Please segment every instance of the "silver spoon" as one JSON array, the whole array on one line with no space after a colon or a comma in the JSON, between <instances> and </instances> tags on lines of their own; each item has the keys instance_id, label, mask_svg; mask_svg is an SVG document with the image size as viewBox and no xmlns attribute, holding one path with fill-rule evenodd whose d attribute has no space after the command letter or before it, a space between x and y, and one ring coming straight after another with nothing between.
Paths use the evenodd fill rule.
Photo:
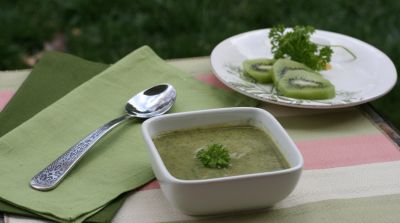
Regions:
<instances>
[{"instance_id":1,"label":"silver spoon","mask_svg":"<svg viewBox=\"0 0 400 223\"><path fill-rule=\"evenodd\" d=\"M152 87L141 92L132 97L126 104L125 109L127 113L122 116L111 121L94 131L72 147L62 155L45 168L32 178L30 185L35 189L44 191L54 189L73 167L93 146L98 141L111 130L124 121L134 117L145 119L160 115L166 113L171 108L175 101L176 97L176 91L172 85L166 84L161 84Z\"/></svg>"}]
</instances>

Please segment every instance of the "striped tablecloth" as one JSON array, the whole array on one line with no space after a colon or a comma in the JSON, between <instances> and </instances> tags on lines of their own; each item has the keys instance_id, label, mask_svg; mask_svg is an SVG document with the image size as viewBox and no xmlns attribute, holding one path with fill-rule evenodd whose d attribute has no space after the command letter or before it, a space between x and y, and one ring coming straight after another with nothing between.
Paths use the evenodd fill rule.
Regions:
<instances>
[{"instance_id":1,"label":"striped tablecloth","mask_svg":"<svg viewBox=\"0 0 400 223\"><path fill-rule=\"evenodd\" d=\"M275 115L294 140L302 153L305 161L304 171L297 187L290 196L270 209L239 213L234 213L221 216L195 217L184 215L170 205L164 197L156 180L131 194L115 217L113 222L297 222L400 222L400 149L397 143L400 143L400 137L388 124L367 105L344 109L326 110L315 110L288 108L270 104L264 104L260 106ZM170 63L195 76L200 80L219 87L224 87L211 73L209 58L196 58L169 61ZM29 70L0 72L0 111L29 73ZM4 215L4 222L43 222L38 220L28 219L23 217ZM252 188L244 188L240 193L244 193Z\"/></svg>"}]
</instances>

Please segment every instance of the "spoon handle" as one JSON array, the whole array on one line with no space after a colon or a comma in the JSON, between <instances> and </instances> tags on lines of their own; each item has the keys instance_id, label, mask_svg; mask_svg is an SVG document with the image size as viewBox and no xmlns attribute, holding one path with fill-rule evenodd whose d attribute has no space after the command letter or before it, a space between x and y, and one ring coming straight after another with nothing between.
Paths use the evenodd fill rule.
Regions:
<instances>
[{"instance_id":1,"label":"spoon handle","mask_svg":"<svg viewBox=\"0 0 400 223\"><path fill-rule=\"evenodd\" d=\"M44 191L54 189L68 173L73 167L93 146L97 142L112 129L117 126L124 121L132 117L132 116L126 114L107 123L101 127L91 133L76 144L37 174L33 177L30 183L31 187L35 189Z\"/></svg>"}]
</instances>

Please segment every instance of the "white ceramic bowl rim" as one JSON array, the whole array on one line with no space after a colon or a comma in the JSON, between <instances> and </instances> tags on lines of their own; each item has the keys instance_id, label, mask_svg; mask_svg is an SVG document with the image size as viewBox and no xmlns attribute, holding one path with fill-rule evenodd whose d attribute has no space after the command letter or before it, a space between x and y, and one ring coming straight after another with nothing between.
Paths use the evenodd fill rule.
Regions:
<instances>
[{"instance_id":1,"label":"white ceramic bowl rim","mask_svg":"<svg viewBox=\"0 0 400 223\"><path fill-rule=\"evenodd\" d=\"M255 178L268 176L279 175L293 172L303 168L303 164L304 162L301 154L295 145L293 146L297 149L294 151L299 160L297 165L291 167L286 169L274 171L266 172L254 173L222 177L206 179L192 180L186 180L177 178L170 174L156 148L149 134L145 131L144 138L148 137L148 140L150 140L151 144L150 150L154 157L160 165L160 169L165 175L170 180L175 183L188 184L202 184L220 182L241 180L249 178ZM183 115L194 115L208 113L229 111L236 110L257 110L263 113L276 121L276 119L268 112L264 110L259 108L247 107L234 107L230 108L222 108L193 111L176 113L168 114L151 118L147 120L143 123L143 127L147 129L147 125L160 119L179 117ZM281 125L279 123L279 126L287 138L294 144L293 142Z\"/></svg>"}]
</instances>

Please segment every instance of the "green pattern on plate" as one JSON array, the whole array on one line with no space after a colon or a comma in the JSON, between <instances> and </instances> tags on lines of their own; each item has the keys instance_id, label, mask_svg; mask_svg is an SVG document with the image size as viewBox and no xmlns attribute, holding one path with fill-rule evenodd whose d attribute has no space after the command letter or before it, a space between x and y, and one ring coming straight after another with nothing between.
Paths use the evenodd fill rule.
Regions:
<instances>
[{"instance_id":1,"label":"green pattern on plate","mask_svg":"<svg viewBox=\"0 0 400 223\"><path fill-rule=\"evenodd\" d=\"M323 105L338 105L357 102L362 101L362 97L356 96L361 92L355 91L354 92L348 91L336 91L336 97L332 99L324 100L317 100L299 99L287 97L280 95L277 91L273 84L262 84L258 83L252 78L245 74L244 70L240 67L235 65L229 64L225 64L227 73L231 74L232 78L229 80L227 80L227 84L247 95L251 96L263 101L267 100L272 102L289 104L294 105L300 105L308 103Z\"/></svg>"}]
</instances>

